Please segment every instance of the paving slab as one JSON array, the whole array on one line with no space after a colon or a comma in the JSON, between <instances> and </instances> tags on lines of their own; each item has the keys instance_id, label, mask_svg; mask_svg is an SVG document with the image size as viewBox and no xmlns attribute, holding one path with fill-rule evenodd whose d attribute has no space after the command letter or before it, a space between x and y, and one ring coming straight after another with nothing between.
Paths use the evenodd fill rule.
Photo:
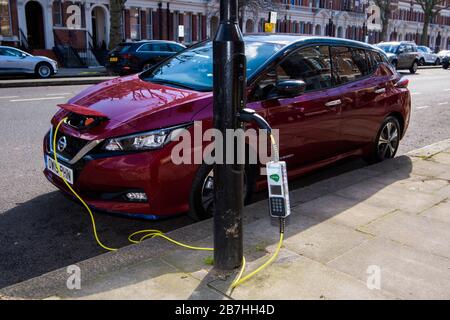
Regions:
<instances>
[{"instance_id":1,"label":"paving slab","mask_svg":"<svg viewBox=\"0 0 450 320\"><path fill-rule=\"evenodd\" d=\"M450 224L450 200L446 198L446 200L425 211L421 214L421 216L433 219L444 222ZM449 194L450 196L450 191Z\"/></svg>"},{"instance_id":2,"label":"paving slab","mask_svg":"<svg viewBox=\"0 0 450 320\"><path fill-rule=\"evenodd\" d=\"M363 281L367 281L369 275L374 275L374 273L368 273L374 266L380 270L380 291L391 293L394 297L402 299L450 299L450 260L446 258L434 255L393 241L388 239L376 238L355 248L334 260L328 263L328 267L338 270Z\"/></svg>"},{"instance_id":3,"label":"paving slab","mask_svg":"<svg viewBox=\"0 0 450 320\"><path fill-rule=\"evenodd\" d=\"M232 297L236 299L265 299L270 296L273 299L382 299L393 298L389 293L385 293L380 290L369 290L365 282L332 269L320 263L285 249L280 255L279 259L259 274L245 282L233 291ZM253 269L257 265L263 264L265 257L255 261L249 265L249 269Z\"/></svg>"},{"instance_id":4,"label":"paving slab","mask_svg":"<svg viewBox=\"0 0 450 320\"><path fill-rule=\"evenodd\" d=\"M445 257L450 259L450 224L421 215L409 214L400 211L396 211L360 229L374 235L396 241L424 251L425 252Z\"/></svg>"}]
</instances>

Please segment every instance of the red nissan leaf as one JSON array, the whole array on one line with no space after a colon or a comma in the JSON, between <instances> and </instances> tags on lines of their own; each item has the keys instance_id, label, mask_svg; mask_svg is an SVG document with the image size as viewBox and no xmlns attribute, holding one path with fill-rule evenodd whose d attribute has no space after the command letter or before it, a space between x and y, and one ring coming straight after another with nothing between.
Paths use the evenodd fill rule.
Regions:
<instances>
[{"instance_id":1,"label":"red nissan leaf","mask_svg":"<svg viewBox=\"0 0 450 320\"><path fill-rule=\"evenodd\" d=\"M65 178L92 208L111 213L153 219L188 212L197 220L212 216L212 192L214 179L211 164L175 164L171 158L172 149L179 143L173 138L180 129L194 130L194 122L201 122L203 131L212 127L213 113L212 102L212 41L207 41L185 50L140 74L113 79L88 88L69 100L52 119L51 128L44 139L45 177L58 188L70 195L69 191L57 173L52 156L55 149ZM244 36L247 64L247 107L253 109L268 121L273 128L279 130L280 157L287 162L289 178L294 178L344 158L358 156L379 162L394 156L409 124L411 100L407 81L395 71L381 50L368 44L343 39L319 37L302 37L291 35L261 35ZM265 187L265 177L260 174L260 164L245 166L245 200L249 199L252 192ZM68 118L57 133L55 147L52 142L56 126L64 117Z\"/></svg>"}]
</instances>

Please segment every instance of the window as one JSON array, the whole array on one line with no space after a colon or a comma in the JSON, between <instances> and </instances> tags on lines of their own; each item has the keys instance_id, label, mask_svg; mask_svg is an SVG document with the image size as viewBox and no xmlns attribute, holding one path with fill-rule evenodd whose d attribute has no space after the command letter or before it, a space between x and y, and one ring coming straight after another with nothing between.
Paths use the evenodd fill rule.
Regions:
<instances>
[{"instance_id":1,"label":"window","mask_svg":"<svg viewBox=\"0 0 450 320\"><path fill-rule=\"evenodd\" d=\"M177 86L185 87L200 91L211 91L213 83L213 75L212 40L198 45L194 46L169 59L150 72L144 72L141 77L147 81L157 83L168 83ZM247 77L251 78L257 69L263 65L272 56L281 49L281 45L277 44L254 42L245 42L245 51L247 59Z\"/></svg>"},{"instance_id":2,"label":"window","mask_svg":"<svg viewBox=\"0 0 450 320\"><path fill-rule=\"evenodd\" d=\"M147 17L146 22L147 22L146 29L147 39L153 39L153 30L152 26L153 20L153 14L152 9L147 9L146 12Z\"/></svg>"},{"instance_id":3,"label":"window","mask_svg":"<svg viewBox=\"0 0 450 320\"><path fill-rule=\"evenodd\" d=\"M368 62L370 69L369 71L370 73L375 72L379 64L385 62L380 53L372 51L368 50L370 51L366 51L366 55L368 60Z\"/></svg>"},{"instance_id":4,"label":"window","mask_svg":"<svg viewBox=\"0 0 450 320\"><path fill-rule=\"evenodd\" d=\"M173 44L169 44L170 50L170 51L175 52L179 52L183 50L184 48L181 46Z\"/></svg>"},{"instance_id":5,"label":"window","mask_svg":"<svg viewBox=\"0 0 450 320\"><path fill-rule=\"evenodd\" d=\"M168 45L163 43L149 43L141 46L138 50L140 52L144 52L161 51L171 51Z\"/></svg>"},{"instance_id":6,"label":"window","mask_svg":"<svg viewBox=\"0 0 450 320\"><path fill-rule=\"evenodd\" d=\"M24 54L20 51L15 49L9 48L0 48L0 55L3 56L18 57L20 57Z\"/></svg>"},{"instance_id":7,"label":"window","mask_svg":"<svg viewBox=\"0 0 450 320\"><path fill-rule=\"evenodd\" d=\"M130 36L132 40L140 40L141 36L140 16L140 12L139 8L131 8L130 11Z\"/></svg>"},{"instance_id":8,"label":"window","mask_svg":"<svg viewBox=\"0 0 450 320\"><path fill-rule=\"evenodd\" d=\"M62 24L62 1L58 0L53 2L53 17L54 25L57 26L62 26L63 22Z\"/></svg>"},{"instance_id":9,"label":"window","mask_svg":"<svg viewBox=\"0 0 450 320\"><path fill-rule=\"evenodd\" d=\"M10 11L9 0L0 0L0 35L5 37L12 36L11 27L11 20Z\"/></svg>"},{"instance_id":10,"label":"window","mask_svg":"<svg viewBox=\"0 0 450 320\"><path fill-rule=\"evenodd\" d=\"M301 80L306 83L306 87L305 91L310 91L324 89L331 87L332 83L331 76L331 70L329 52L328 46L314 46L301 49L291 54L275 67L275 70L271 71L259 81L254 94L254 100L261 100L276 96L275 87L276 82L286 80Z\"/></svg>"},{"instance_id":11,"label":"window","mask_svg":"<svg viewBox=\"0 0 450 320\"><path fill-rule=\"evenodd\" d=\"M332 71L333 79L334 83L338 85L357 80L359 78L368 74L369 71L365 55L364 50L351 48L347 47L331 47L332 65Z\"/></svg>"}]
</instances>

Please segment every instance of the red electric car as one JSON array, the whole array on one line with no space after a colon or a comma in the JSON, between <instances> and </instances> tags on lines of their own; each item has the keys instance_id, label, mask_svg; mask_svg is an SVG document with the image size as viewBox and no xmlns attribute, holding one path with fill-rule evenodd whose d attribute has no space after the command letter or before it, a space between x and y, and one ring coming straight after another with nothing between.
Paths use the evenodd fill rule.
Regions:
<instances>
[{"instance_id":1,"label":"red electric car","mask_svg":"<svg viewBox=\"0 0 450 320\"><path fill-rule=\"evenodd\" d=\"M179 128L194 129L193 121L201 121L203 130L211 128L213 119L212 96L212 41L207 41L185 50L140 74L110 80L88 88L68 101L51 121L52 125L44 140L45 177L57 187L70 194L60 177L56 174L55 163L51 158L53 151L52 140L56 124L66 116L69 120L61 126L56 138L55 146L64 175L78 193L94 208L102 211L151 219L187 212L199 220L212 215L212 194L213 180L212 167L205 164L174 164L171 159L171 151L178 142L172 141L172 134ZM292 178L347 157L361 156L376 162L393 157L408 126L411 100L407 80L401 77L389 63L383 51L371 45L344 39L287 35L262 34L244 36L247 61L247 107L255 110L267 120L273 128L279 129L280 155L288 164L288 177ZM248 201L252 192L265 187L265 177L260 175L259 165L247 165L245 172L245 197Z\"/></svg>"}]
</instances>

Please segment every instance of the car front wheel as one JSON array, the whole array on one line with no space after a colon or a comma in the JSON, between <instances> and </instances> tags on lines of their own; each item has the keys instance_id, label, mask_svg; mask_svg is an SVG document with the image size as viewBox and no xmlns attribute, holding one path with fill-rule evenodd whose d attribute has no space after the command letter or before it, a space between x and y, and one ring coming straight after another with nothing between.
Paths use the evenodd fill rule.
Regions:
<instances>
[{"instance_id":1,"label":"car front wheel","mask_svg":"<svg viewBox=\"0 0 450 320\"><path fill-rule=\"evenodd\" d=\"M414 61L410 69L409 70L411 74L415 74L418 68L418 64L417 61Z\"/></svg>"},{"instance_id":2,"label":"car front wheel","mask_svg":"<svg viewBox=\"0 0 450 320\"><path fill-rule=\"evenodd\" d=\"M439 58L437 58L435 62L436 67L437 66L441 64L441 62Z\"/></svg>"},{"instance_id":3,"label":"car front wheel","mask_svg":"<svg viewBox=\"0 0 450 320\"><path fill-rule=\"evenodd\" d=\"M189 203L190 208L188 214L193 220L198 221L213 217L214 211L214 180L213 165L201 165L193 182ZM249 203L254 189L254 180L249 168L244 171L244 183L243 194L244 203Z\"/></svg>"},{"instance_id":4,"label":"car front wheel","mask_svg":"<svg viewBox=\"0 0 450 320\"><path fill-rule=\"evenodd\" d=\"M42 62L38 64L35 69L35 75L39 78L48 78L53 74L53 70L52 66L48 63L44 62Z\"/></svg>"}]
</instances>

